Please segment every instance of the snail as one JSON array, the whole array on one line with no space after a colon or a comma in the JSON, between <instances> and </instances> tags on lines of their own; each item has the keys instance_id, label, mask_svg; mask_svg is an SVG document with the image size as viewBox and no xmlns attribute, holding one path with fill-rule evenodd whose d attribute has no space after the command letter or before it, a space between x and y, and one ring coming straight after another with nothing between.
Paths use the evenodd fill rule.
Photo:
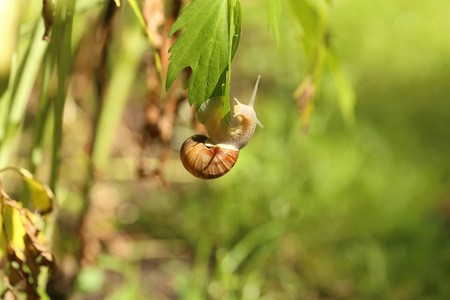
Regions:
<instances>
[{"instance_id":1,"label":"snail","mask_svg":"<svg viewBox=\"0 0 450 300\"><path fill-rule=\"evenodd\" d=\"M226 174L233 167L237 160L239 155L239 151L247 145L254 133L257 125L263 126L257 118L253 107L261 75L258 76L249 105L242 104L235 98L236 103L233 108L233 113L229 120L221 117L222 104L219 98L213 98L209 99L201 105L197 111L197 119L204 124L208 131L209 137L201 135L195 135L187 139L183 144L180 151L181 160L185 168L193 175L199 178L206 179L212 179L220 177Z\"/></svg>"}]
</instances>

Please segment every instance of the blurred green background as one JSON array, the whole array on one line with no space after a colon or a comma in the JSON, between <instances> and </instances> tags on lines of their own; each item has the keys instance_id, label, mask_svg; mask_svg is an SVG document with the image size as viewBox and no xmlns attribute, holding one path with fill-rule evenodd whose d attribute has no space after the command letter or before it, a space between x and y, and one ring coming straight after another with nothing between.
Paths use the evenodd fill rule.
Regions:
<instances>
[{"instance_id":1,"label":"blurred green background","mask_svg":"<svg viewBox=\"0 0 450 300\"><path fill-rule=\"evenodd\" d=\"M137 74L118 129L112 158L90 191L89 221L85 229L88 254L77 279L72 299L308 299L450 299L450 34L450 2L446 0L418 1L334 0L328 11L330 33L329 40L356 94L355 122L344 122L339 105L337 87L328 69L324 70L321 88L317 91L308 133L301 131L298 105L292 94L305 76L306 61L297 28L287 11L283 11L279 45L267 25L267 1L243 1L243 33L240 46L232 66L231 95L241 100L249 99L257 74L262 76L256 103L258 117L265 127L258 128L251 142L241 153L238 162L228 175L213 181L198 181L184 170L178 158L179 145L194 131L188 121L190 112L187 103L179 109L180 119L174 129L171 157L165 174L170 187L162 187L150 179L139 180L134 176L139 148L133 133L146 101L146 69L128 70ZM66 105L62 168L57 190L59 210L59 238L55 239L62 268L69 271L79 240L72 227L85 201L81 184L85 177L85 144L90 118L89 91L83 103L68 98ZM30 144L34 101L30 100L20 145L9 163L26 167L26 145ZM136 21L129 8L117 16L124 30L117 39L125 39L126 31L135 32ZM74 19L74 40L81 36L91 15L85 12ZM123 56L112 41L109 65L114 66ZM37 174L45 179L47 172L45 156ZM157 154L149 152L150 165L156 160Z\"/></svg>"}]
</instances>

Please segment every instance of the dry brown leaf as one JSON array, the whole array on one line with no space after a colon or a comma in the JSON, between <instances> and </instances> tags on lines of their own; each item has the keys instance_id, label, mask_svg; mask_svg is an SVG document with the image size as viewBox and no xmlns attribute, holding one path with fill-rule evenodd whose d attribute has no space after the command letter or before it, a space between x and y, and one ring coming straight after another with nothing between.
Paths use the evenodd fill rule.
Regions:
<instances>
[{"instance_id":1,"label":"dry brown leaf","mask_svg":"<svg viewBox=\"0 0 450 300\"><path fill-rule=\"evenodd\" d=\"M303 132L307 132L309 125L309 119L313 109L314 98L315 94L315 87L311 77L307 76L303 81L297 89L294 94L297 99L300 113L301 117L301 123L300 125Z\"/></svg>"}]
</instances>

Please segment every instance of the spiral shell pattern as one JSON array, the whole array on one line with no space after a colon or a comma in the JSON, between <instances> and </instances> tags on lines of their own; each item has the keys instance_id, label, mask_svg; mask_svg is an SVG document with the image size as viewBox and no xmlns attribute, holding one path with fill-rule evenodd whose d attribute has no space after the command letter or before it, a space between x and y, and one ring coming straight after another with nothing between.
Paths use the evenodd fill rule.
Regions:
<instances>
[{"instance_id":1,"label":"spiral shell pattern","mask_svg":"<svg viewBox=\"0 0 450 300\"><path fill-rule=\"evenodd\" d=\"M224 175L233 167L237 160L239 155L239 150L231 147L227 147L222 144L216 145L207 143L208 137L201 135L194 135L186 140L183 144L180 153L181 160L184 166L190 173L199 178L206 179L212 179L220 177Z\"/></svg>"}]
</instances>

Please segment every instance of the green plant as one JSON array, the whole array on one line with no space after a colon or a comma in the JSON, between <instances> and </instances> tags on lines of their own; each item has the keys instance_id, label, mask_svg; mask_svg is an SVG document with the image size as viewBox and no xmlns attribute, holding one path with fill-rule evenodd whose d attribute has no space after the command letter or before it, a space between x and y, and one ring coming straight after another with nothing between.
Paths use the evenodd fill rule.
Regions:
<instances>
[{"instance_id":1,"label":"green plant","mask_svg":"<svg viewBox=\"0 0 450 300\"><path fill-rule=\"evenodd\" d=\"M196 0L191 3L180 1L165 1L166 6L172 5L172 12L165 12L162 25L154 32L150 26L158 12L143 8L147 1L93 1L48 0L31 4L30 14L22 15L18 9L23 2L8 2L9 8L1 10L2 15L10 11L14 21L0 27L1 33L7 32L14 40L8 40L1 54L0 85L0 167L18 171L28 183L33 182L35 189L21 193L20 186L14 186L13 193L21 195L16 202L3 190L2 204L11 219L27 215L32 207L36 208L36 203L27 203L29 197L33 201L49 191L33 177L44 179L57 196L61 219L60 223L71 221L70 226L57 226L52 251L58 256L74 260L74 267L65 273L53 272L56 278L46 279L36 288L36 277L27 283L44 298L43 288L47 283L50 297L58 296L51 285L59 286L61 281L68 282L61 293L67 296L73 291L78 274L90 257L99 255L90 253L89 226L95 189L111 176L119 176L148 178L167 186L165 172L170 155L174 129L178 125L177 112L185 96L184 87L187 80L188 98L197 111L211 97L219 97L219 120L228 126L230 114L231 65L243 36L243 15L240 0L219 1ZM271 0L269 4L269 20L278 41L284 32L280 23L283 8L292 13L297 42L305 46L307 74L296 95L300 102L303 127L308 123L314 96L319 89L326 62L335 76L342 97L341 106L346 119L351 119L354 98L350 87L327 40L328 30L327 12L330 2L292 1ZM252 231L230 254L222 258L218 274L229 289L233 289L233 275L252 250L278 234L280 227L275 222ZM138 98L147 113L145 119L131 135L139 136L142 155L135 152L130 165L127 155L128 148L122 152L121 147L132 139L115 143L117 131L122 129L124 113ZM159 139L162 145L160 158L151 157L155 162L154 172L147 172L149 158L145 153L151 143ZM205 237L205 242L199 246L198 265L199 271L206 265L204 256L212 253L212 242ZM3 217L4 233L14 227L24 236L22 229L31 223L6 221ZM112 171L118 152L126 167ZM42 263L51 264L48 251L41 251ZM23 166L30 170L34 177L23 169L9 166ZM22 268L23 273L34 276L35 268L30 272ZM182 5L187 7L177 19ZM44 208L34 215L44 214ZM264 239L266 229L270 234ZM168 45L171 55L169 64ZM176 80L180 73L185 74Z\"/></svg>"},{"instance_id":2,"label":"green plant","mask_svg":"<svg viewBox=\"0 0 450 300\"><path fill-rule=\"evenodd\" d=\"M189 103L195 106L198 113L198 119L207 129L210 136L206 141L212 145L219 143L230 145L234 144L221 136L232 130L239 131L235 117L237 112L230 113L233 106L229 97L232 60L238 48L242 32L242 12L239 0L218 1L210 0L197 0L184 9L182 14L172 26L169 36L183 29L183 31L175 43L168 51L172 53L167 74L166 89L170 88L179 73L190 67L190 73L188 83L188 93ZM327 20L327 3L320 1L314 4L307 1L285 1L284 5L289 5L295 19L304 31L301 39L305 49L308 64L305 78L295 93L299 101L302 118L302 127L306 129L312 109L315 90L319 88L325 63L328 61L339 88L341 109L346 121L351 122L353 118L354 95L353 91L341 70L337 58L326 39L328 33ZM234 165L237 155L233 154L232 163L225 163L226 167L209 175L211 169L206 170L209 165L213 165L217 147L209 146L210 150L204 150L200 152L211 151L210 158L204 158L201 169L196 170L182 152L182 157L185 167L192 173L202 178L216 178L224 174L223 170L228 170ZM280 33L279 25L282 5L281 0L270 0L269 5L269 22L274 30L278 42ZM225 161L230 160L225 156L218 160ZM206 142L202 143L194 142L194 147ZM195 158L193 162L202 160Z\"/></svg>"}]
</instances>

